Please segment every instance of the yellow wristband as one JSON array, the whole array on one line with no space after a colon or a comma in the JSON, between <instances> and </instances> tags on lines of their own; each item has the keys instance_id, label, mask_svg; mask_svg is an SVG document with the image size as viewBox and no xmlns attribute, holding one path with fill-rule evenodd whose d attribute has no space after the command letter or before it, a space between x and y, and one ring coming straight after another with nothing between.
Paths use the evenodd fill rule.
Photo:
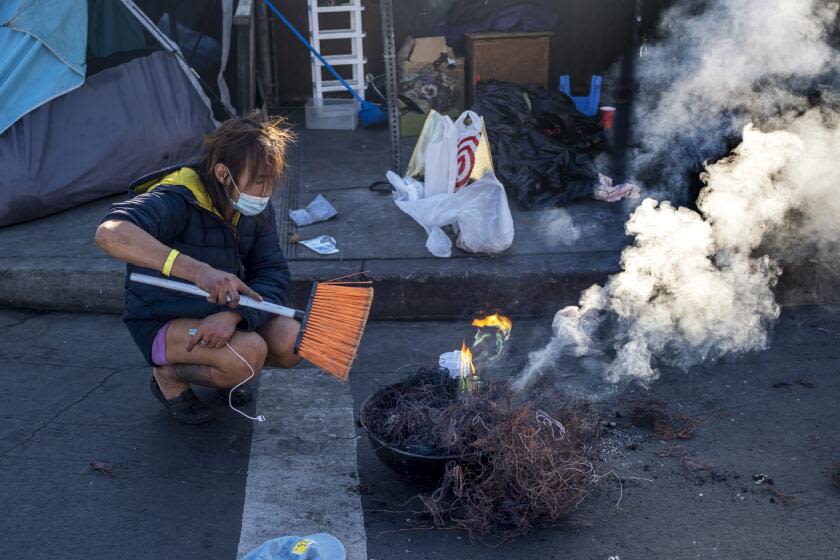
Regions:
<instances>
[{"instance_id":1,"label":"yellow wristband","mask_svg":"<svg viewBox=\"0 0 840 560\"><path fill-rule=\"evenodd\" d=\"M163 266L161 271L163 275L169 277L171 272L172 267L177 256L180 254L178 250L172 249L169 254Z\"/></svg>"}]
</instances>

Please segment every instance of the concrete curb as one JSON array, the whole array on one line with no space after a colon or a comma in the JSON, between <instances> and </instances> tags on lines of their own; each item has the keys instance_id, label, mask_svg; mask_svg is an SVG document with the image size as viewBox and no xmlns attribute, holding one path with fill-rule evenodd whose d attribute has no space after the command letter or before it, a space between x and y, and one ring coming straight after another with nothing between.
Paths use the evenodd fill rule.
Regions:
<instances>
[{"instance_id":1,"label":"concrete curb","mask_svg":"<svg viewBox=\"0 0 840 560\"><path fill-rule=\"evenodd\" d=\"M470 317L480 313L497 311L517 317L550 317L560 308L577 303L582 291L595 283L603 284L609 276L620 270L620 255L616 252L601 252L487 257L483 256L447 259L403 259L324 261L295 261L291 263L293 273L290 300L295 307L303 308L308 300L312 283L364 271L374 283L375 298L370 318L380 320L452 319ZM0 307L64 311L122 313L125 266L109 257L83 259L84 268L79 267L79 259L65 257L42 259L0 258ZM807 267L787 267L775 291L779 302L784 306L840 304L840 281L832 267L809 263Z\"/></svg>"},{"instance_id":2,"label":"concrete curb","mask_svg":"<svg viewBox=\"0 0 840 560\"><path fill-rule=\"evenodd\" d=\"M485 311L500 311L515 316L551 316L562 306L576 303L581 291L594 283L599 283L618 270L619 259L617 253L575 254L571 253L548 256L522 256L492 259L481 257L461 259L403 259L368 261L299 261L291 263L293 270L291 301L297 307L305 307L313 282L337 277L365 270L373 281L376 294L371 319L446 319L466 317ZM79 269L73 258L31 261L0 262L0 301L4 307L64 311L122 313L124 266L108 258L85 261L87 268Z\"/></svg>"}]
</instances>

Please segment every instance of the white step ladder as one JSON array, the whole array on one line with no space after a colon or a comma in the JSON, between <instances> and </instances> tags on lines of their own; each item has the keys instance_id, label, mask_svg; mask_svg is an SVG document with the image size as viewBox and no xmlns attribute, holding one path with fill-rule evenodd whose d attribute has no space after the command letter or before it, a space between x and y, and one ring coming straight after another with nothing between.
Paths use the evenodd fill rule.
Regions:
<instances>
[{"instance_id":1,"label":"white step ladder","mask_svg":"<svg viewBox=\"0 0 840 560\"><path fill-rule=\"evenodd\" d=\"M308 0L310 43L320 53L322 49L321 41L349 39L351 44L351 52L342 54L322 55L340 73L341 67L352 66L352 75L345 80L364 100L365 84L364 66L366 59L363 55L363 39L365 35L362 28L362 12L364 8L361 4L361 0ZM323 64L318 58L311 54L313 93L313 104L317 107L323 106L324 93L347 91L340 82L332 78L324 79ZM322 29L320 15L329 13L345 13L348 20L347 27Z\"/></svg>"}]
</instances>

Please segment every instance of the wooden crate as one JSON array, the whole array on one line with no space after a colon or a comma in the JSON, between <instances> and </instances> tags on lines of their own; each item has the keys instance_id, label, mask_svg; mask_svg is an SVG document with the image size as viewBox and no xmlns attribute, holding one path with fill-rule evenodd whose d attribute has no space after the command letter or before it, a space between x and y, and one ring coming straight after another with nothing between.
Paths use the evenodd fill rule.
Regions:
<instances>
[{"instance_id":1,"label":"wooden crate","mask_svg":"<svg viewBox=\"0 0 840 560\"><path fill-rule=\"evenodd\" d=\"M467 101L469 106L473 102L474 84L477 79L485 80L494 79L507 81L523 85L533 85L548 86L550 32L483 32L466 34L466 43Z\"/></svg>"}]
</instances>

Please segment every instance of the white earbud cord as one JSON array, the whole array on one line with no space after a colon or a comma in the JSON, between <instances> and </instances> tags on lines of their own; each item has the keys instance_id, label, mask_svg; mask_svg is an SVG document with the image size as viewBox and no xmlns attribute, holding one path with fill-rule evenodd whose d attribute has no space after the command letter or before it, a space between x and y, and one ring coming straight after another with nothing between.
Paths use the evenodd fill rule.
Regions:
<instances>
[{"instance_id":1,"label":"white earbud cord","mask_svg":"<svg viewBox=\"0 0 840 560\"><path fill-rule=\"evenodd\" d=\"M255 417L250 416L246 413L234 407L232 403L232 395L235 390L255 377L255 371L248 361L227 342L226 341L226 346L248 367L251 372L250 376L239 383L235 387L231 388L228 397L228 403L230 408L234 411L248 419L254 421L262 422L265 421L265 417L261 414Z\"/></svg>"}]
</instances>

